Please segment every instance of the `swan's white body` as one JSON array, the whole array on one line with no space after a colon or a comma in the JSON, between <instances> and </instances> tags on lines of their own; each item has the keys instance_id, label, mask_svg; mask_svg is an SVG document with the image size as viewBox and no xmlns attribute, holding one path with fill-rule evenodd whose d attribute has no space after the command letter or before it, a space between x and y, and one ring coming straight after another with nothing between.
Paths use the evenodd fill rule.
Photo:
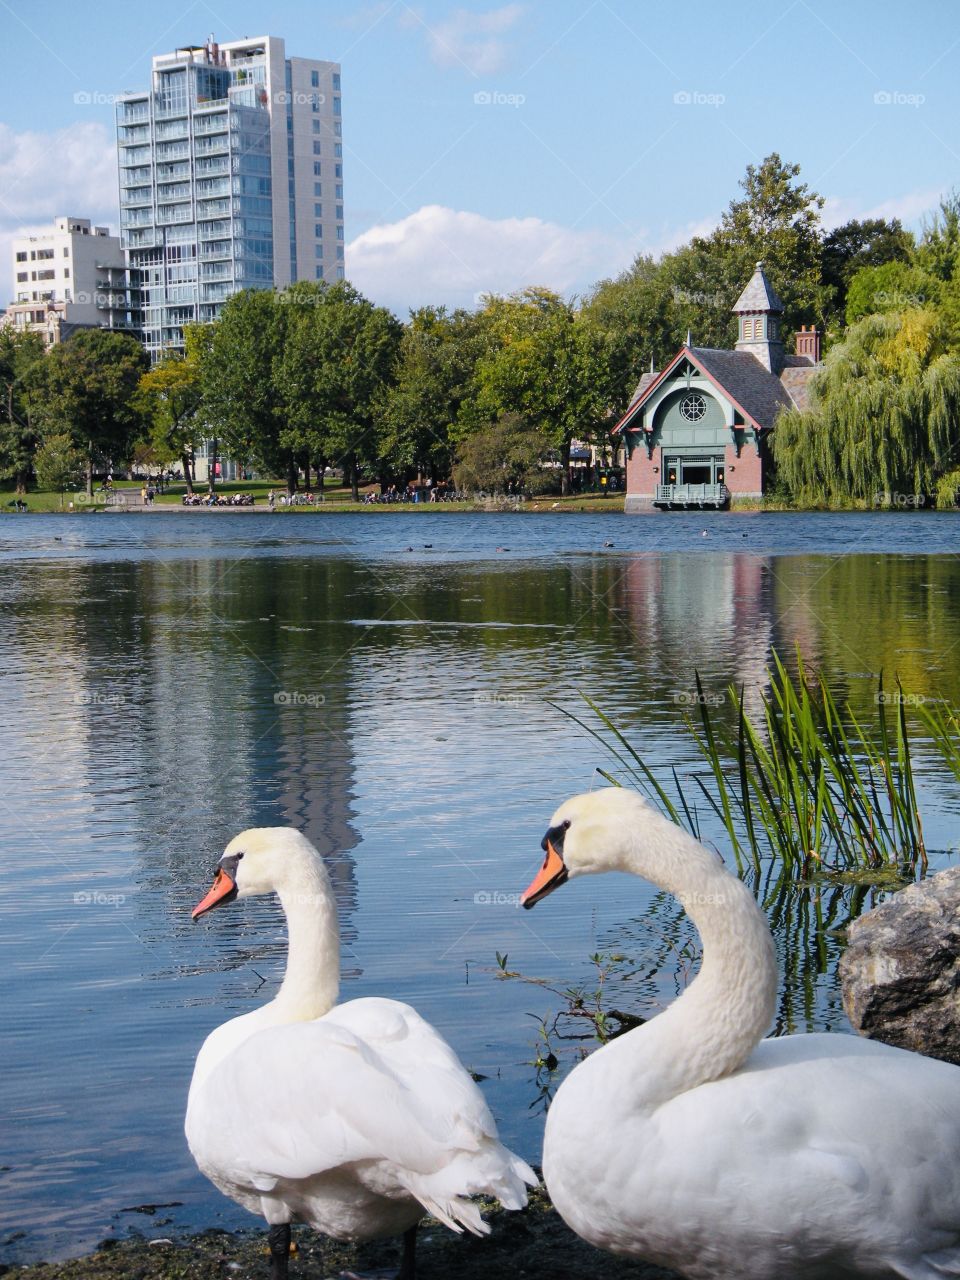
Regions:
<instances>
[{"instance_id":1,"label":"swan's white body","mask_svg":"<svg viewBox=\"0 0 960 1280\"><path fill-rule=\"evenodd\" d=\"M334 1006L339 982L339 946L334 897L321 858L299 833L265 828L238 836L226 853L243 851L235 882L240 895L276 890L288 916L289 954L285 980L275 1000L214 1030L200 1049L190 1089L185 1126L188 1143L200 1169L221 1191L272 1225L302 1221L339 1240L364 1240L404 1232L429 1210L454 1230L487 1231L470 1195L495 1195L510 1209L526 1204L525 1182L537 1181L528 1166L499 1143L493 1118L478 1088L443 1038L408 1005L374 997Z\"/></svg>"},{"instance_id":2,"label":"swan's white body","mask_svg":"<svg viewBox=\"0 0 960 1280\"><path fill-rule=\"evenodd\" d=\"M765 919L749 891L706 849L631 793L612 790L574 798L557 811L550 831L560 832L566 874L619 869L634 872L677 895L702 934L703 962L699 976L669 1010L590 1056L561 1084L547 1116L543 1177L558 1212L577 1233L599 1247L672 1267L691 1280L848 1280L854 1277L902 1277L906 1280L936 1280L960 1274L960 1068L881 1044L838 1034L799 1035L760 1041L773 1015L777 985L773 945Z\"/></svg>"}]
</instances>

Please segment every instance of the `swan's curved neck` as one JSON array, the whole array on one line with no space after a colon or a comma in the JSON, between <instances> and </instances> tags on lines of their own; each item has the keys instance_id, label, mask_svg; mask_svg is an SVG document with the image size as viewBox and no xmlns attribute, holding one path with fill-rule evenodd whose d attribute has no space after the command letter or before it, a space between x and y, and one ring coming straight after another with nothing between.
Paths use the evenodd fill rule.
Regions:
<instances>
[{"instance_id":1,"label":"swan's curved neck","mask_svg":"<svg viewBox=\"0 0 960 1280\"><path fill-rule=\"evenodd\" d=\"M775 1012L778 976L772 937L765 918L748 888L724 867L718 857L673 823L656 814L652 831L645 820L644 830L631 833L625 845L621 867L652 882L678 898L700 934L704 954L699 974L679 999L650 1022L613 1042L605 1051L625 1075L624 1086L638 1105L659 1106L670 1098L736 1070L746 1060L768 1028ZM656 840L656 874L651 874L650 839Z\"/></svg>"},{"instance_id":2,"label":"swan's curved neck","mask_svg":"<svg viewBox=\"0 0 960 1280\"><path fill-rule=\"evenodd\" d=\"M283 983L273 1003L277 1011L292 1020L307 1020L320 1017L331 1009L338 997L340 966L339 933L335 898L328 880L319 869L306 868L295 883L278 888L278 895L286 917L288 930L288 959Z\"/></svg>"}]
</instances>

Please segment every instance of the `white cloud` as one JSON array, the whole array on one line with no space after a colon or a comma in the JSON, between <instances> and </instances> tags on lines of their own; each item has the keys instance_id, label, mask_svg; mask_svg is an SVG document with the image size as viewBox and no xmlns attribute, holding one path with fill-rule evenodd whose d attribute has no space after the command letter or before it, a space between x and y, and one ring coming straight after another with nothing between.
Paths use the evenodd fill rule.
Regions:
<instances>
[{"instance_id":1,"label":"white cloud","mask_svg":"<svg viewBox=\"0 0 960 1280\"><path fill-rule=\"evenodd\" d=\"M0 309L12 298L11 239L17 233L31 234L49 227L56 215L87 217L98 224L117 223L117 163L114 137L100 122L77 123L52 134L34 131L17 132L0 122Z\"/></svg>"},{"instance_id":2,"label":"white cloud","mask_svg":"<svg viewBox=\"0 0 960 1280\"><path fill-rule=\"evenodd\" d=\"M506 293L531 285L543 285L565 294L583 291L600 278L628 267L638 248L633 237L617 236L594 230L574 230L534 217L494 219L437 205L427 205L400 221L374 226L356 238L347 248L347 274L352 283L375 302L389 307L402 316L410 308L427 304L472 307L483 293Z\"/></svg>"},{"instance_id":3,"label":"white cloud","mask_svg":"<svg viewBox=\"0 0 960 1280\"><path fill-rule=\"evenodd\" d=\"M504 68L508 60L510 51L508 41L503 38L519 21L524 11L524 5L511 3L496 9L478 13L459 8L441 21L427 21L415 10L409 10L403 25L421 27L426 34L431 58L440 67L461 67L476 76L496 73Z\"/></svg>"},{"instance_id":4,"label":"white cloud","mask_svg":"<svg viewBox=\"0 0 960 1280\"><path fill-rule=\"evenodd\" d=\"M923 217L936 210L945 191L941 188L928 188L891 197L873 206L865 207L852 197L826 196L822 217L825 228L831 230L851 220L863 220L875 218L891 219L898 218L907 227L918 227Z\"/></svg>"}]
</instances>

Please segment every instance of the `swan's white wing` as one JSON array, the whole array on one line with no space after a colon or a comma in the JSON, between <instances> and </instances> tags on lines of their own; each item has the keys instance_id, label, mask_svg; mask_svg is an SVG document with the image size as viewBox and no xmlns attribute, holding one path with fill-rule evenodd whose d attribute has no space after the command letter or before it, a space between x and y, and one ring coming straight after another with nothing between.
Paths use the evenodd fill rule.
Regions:
<instances>
[{"instance_id":1,"label":"swan's white wing","mask_svg":"<svg viewBox=\"0 0 960 1280\"><path fill-rule=\"evenodd\" d=\"M797 1242L798 1256L820 1238L863 1258L870 1255L902 1274L950 1274L960 1255L960 1172L955 1155L960 1143L960 1072L956 1067L856 1037L832 1034L789 1037L762 1042L740 1072L670 1101L659 1114L661 1159L675 1180L679 1201L705 1204L719 1192L727 1207L718 1211L717 1232L735 1228L738 1213L744 1238L759 1224Z\"/></svg>"},{"instance_id":2,"label":"swan's white wing","mask_svg":"<svg viewBox=\"0 0 960 1280\"><path fill-rule=\"evenodd\" d=\"M392 1199L413 1196L454 1229L458 1220L475 1232L485 1230L475 1206L460 1198L480 1191L515 1199L526 1167L497 1143L492 1118L475 1085L439 1036L431 1043L414 1011L388 1001L369 1001L367 1009L348 1011L345 1022L366 1023L371 1040L379 1038L379 1050L349 1027L330 1018L269 1028L250 1037L213 1069L191 1107L190 1145L204 1170L218 1170L218 1179L269 1193L283 1184L304 1184L330 1171L346 1170L369 1192ZM418 1047L423 1056L419 1073L411 1071Z\"/></svg>"},{"instance_id":3,"label":"swan's white wing","mask_svg":"<svg viewBox=\"0 0 960 1280\"><path fill-rule=\"evenodd\" d=\"M390 1071L428 1105L432 1099L437 1107L436 1122L445 1124L446 1139L467 1150L476 1150L484 1138L496 1140L497 1132L494 1119L481 1092L453 1050L440 1034L411 1007L400 1002L379 998L362 998L335 1007L320 1021L346 1028L389 1063Z\"/></svg>"}]
</instances>

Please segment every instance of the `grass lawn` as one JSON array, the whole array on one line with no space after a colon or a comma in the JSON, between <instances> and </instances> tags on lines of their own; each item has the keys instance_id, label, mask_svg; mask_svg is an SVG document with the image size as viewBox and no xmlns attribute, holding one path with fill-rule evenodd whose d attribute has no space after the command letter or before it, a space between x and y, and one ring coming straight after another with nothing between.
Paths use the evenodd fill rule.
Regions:
<instances>
[{"instance_id":1,"label":"grass lawn","mask_svg":"<svg viewBox=\"0 0 960 1280\"><path fill-rule=\"evenodd\" d=\"M394 513L405 512L428 513L449 513L484 510L484 503L471 500L451 503L404 503L388 504L353 502L349 487L327 481L324 490L324 502L313 507L276 505L277 512L284 514L311 513L317 511ZM617 493L606 496L599 494L572 495L564 498L549 496L527 500L519 510L525 512L593 511L598 512L623 512L624 494ZM267 508L267 496L271 488L278 496L286 490L282 481L258 480L217 485L217 493L227 496L237 492L253 494L257 508ZM104 507L104 494L97 491L92 504L82 491L64 493L62 509L64 513L76 514ZM60 512L62 495L55 492L33 491L23 497L30 512ZM155 498L155 506L181 506L186 487L183 482L175 482ZM16 493L11 490L0 490L0 513L15 513ZM139 490L142 484L136 481L114 481L114 489ZM207 491L207 485L195 485L195 492L203 496ZM379 487L367 486L362 493Z\"/></svg>"}]
</instances>

